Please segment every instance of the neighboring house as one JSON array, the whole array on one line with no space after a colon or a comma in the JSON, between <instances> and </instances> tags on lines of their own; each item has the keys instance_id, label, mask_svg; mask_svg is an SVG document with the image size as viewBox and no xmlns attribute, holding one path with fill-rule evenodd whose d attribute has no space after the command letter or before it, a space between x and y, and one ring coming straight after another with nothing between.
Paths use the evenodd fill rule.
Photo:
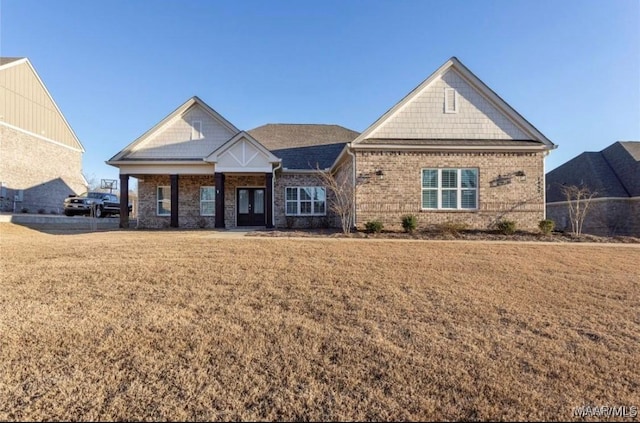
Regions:
<instances>
[{"instance_id":1,"label":"neighboring house","mask_svg":"<svg viewBox=\"0 0 640 423\"><path fill-rule=\"evenodd\" d=\"M585 217L583 232L598 235L617 235L640 236L640 141L617 142L598 152L585 152L551 171L546 175L547 193L547 217L556 222L556 228L565 231L572 230L568 214L568 200L563 191L563 186L585 187L594 194Z\"/></svg>"},{"instance_id":2,"label":"neighboring house","mask_svg":"<svg viewBox=\"0 0 640 423\"><path fill-rule=\"evenodd\" d=\"M82 174L82 156L84 148L33 67L27 58L6 58L0 58L0 184L0 211L11 212L27 211L31 213L62 213L63 199L71 194L77 194L86 191L87 182Z\"/></svg>"},{"instance_id":3,"label":"neighboring house","mask_svg":"<svg viewBox=\"0 0 640 423\"><path fill-rule=\"evenodd\" d=\"M193 97L107 162L120 169L121 191L127 192L129 176L138 178L139 211L138 225L142 227L222 227L251 226L281 227L338 226L338 220L331 207L334 193L328 190L317 172L330 173L354 187L355 226L362 228L368 220L381 220L387 228L400 228L402 215L415 214L421 227L452 221L464 223L471 228L487 228L501 218L515 220L521 229L535 229L544 215L544 157L556 146L499 97L455 58L451 58L361 134L335 125L265 125L247 132L241 131L198 98ZM120 224L126 226L126 214Z\"/></svg>"}]
</instances>

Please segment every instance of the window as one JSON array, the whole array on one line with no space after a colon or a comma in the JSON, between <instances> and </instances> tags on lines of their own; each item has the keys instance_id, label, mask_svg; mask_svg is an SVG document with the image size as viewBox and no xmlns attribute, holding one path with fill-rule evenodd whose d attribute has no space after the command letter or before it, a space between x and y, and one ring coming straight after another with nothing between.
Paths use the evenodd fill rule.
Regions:
<instances>
[{"instance_id":1,"label":"window","mask_svg":"<svg viewBox=\"0 0 640 423\"><path fill-rule=\"evenodd\" d=\"M170 186L158 186L157 191L157 216L170 216L171 212L171 195Z\"/></svg>"},{"instance_id":2,"label":"window","mask_svg":"<svg viewBox=\"0 0 640 423\"><path fill-rule=\"evenodd\" d=\"M202 122L200 121L192 121L192 131L191 138L192 140L199 139L203 138L202 133Z\"/></svg>"},{"instance_id":3,"label":"window","mask_svg":"<svg viewBox=\"0 0 640 423\"><path fill-rule=\"evenodd\" d=\"M285 198L286 215L326 215L326 192L324 187L286 187Z\"/></svg>"},{"instance_id":4,"label":"window","mask_svg":"<svg viewBox=\"0 0 640 423\"><path fill-rule=\"evenodd\" d=\"M444 113L458 113L458 108L457 93L454 88L445 88L444 94Z\"/></svg>"},{"instance_id":5,"label":"window","mask_svg":"<svg viewBox=\"0 0 640 423\"><path fill-rule=\"evenodd\" d=\"M204 186L200 188L200 216L215 216L215 187L208 186Z\"/></svg>"},{"instance_id":6,"label":"window","mask_svg":"<svg viewBox=\"0 0 640 423\"><path fill-rule=\"evenodd\" d=\"M422 209L468 210L473 210L477 209L477 190L478 170L466 168L464 169L422 169Z\"/></svg>"}]
</instances>

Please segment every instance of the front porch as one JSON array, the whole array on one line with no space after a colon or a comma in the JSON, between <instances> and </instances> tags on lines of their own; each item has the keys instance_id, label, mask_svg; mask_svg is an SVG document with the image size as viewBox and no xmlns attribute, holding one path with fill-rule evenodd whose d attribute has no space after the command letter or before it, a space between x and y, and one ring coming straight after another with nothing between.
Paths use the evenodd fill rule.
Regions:
<instances>
[{"instance_id":1,"label":"front porch","mask_svg":"<svg viewBox=\"0 0 640 423\"><path fill-rule=\"evenodd\" d=\"M135 175L138 179L138 228L204 228L273 227L273 208L272 173L220 173L206 175Z\"/></svg>"}]
</instances>

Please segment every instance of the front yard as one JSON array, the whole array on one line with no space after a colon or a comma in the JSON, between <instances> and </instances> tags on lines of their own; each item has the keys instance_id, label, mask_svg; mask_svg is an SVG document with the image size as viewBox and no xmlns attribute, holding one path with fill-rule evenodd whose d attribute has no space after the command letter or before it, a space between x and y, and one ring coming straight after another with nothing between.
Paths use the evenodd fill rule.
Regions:
<instances>
[{"instance_id":1,"label":"front yard","mask_svg":"<svg viewBox=\"0 0 640 423\"><path fill-rule=\"evenodd\" d=\"M640 374L640 288L638 243L617 245L402 241L355 239L275 239L264 237L218 240L205 231L122 231L51 235L10 224L0 224L0 420L573 420L576 406L639 406Z\"/></svg>"}]
</instances>

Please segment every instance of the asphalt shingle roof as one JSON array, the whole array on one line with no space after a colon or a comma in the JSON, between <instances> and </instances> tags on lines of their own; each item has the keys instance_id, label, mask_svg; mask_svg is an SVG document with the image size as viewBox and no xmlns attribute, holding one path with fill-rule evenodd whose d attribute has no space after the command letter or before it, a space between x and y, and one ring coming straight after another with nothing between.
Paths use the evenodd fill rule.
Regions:
<instances>
[{"instance_id":1,"label":"asphalt shingle roof","mask_svg":"<svg viewBox=\"0 0 640 423\"><path fill-rule=\"evenodd\" d=\"M282 168L307 170L319 168L324 169L329 167L333 164L344 147L344 145L357 137L359 133L337 125L307 124L268 124L253 129L247 132L276 156L282 159Z\"/></svg>"},{"instance_id":2,"label":"asphalt shingle roof","mask_svg":"<svg viewBox=\"0 0 640 423\"><path fill-rule=\"evenodd\" d=\"M546 202L566 201L566 197L562 192L562 185L568 185L585 186L596 193L595 197L631 197L640 195L640 162L636 154L640 148L640 142L617 142L599 152L585 152L546 174L547 189L546 194Z\"/></svg>"},{"instance_id":3,"label":"asphalt shingle roof","mask_svg":"<svg viewBox=\"0 0 640 423\"><path fill-rule=\"evenodd\" d=\"M340 143L346 143L355 139L359 133L338 125L308 124L267 124L248 131L251 135L269 150L274 150L287 149L297 147L302 147Z\"/></svg>"},{"instance_id":4,"label":"asphalt shingle roof","mask_svg":"<svg viewBox=\"0 0 640 423\"><path fill-rule=\"evenodd\" d=\"M317 145L313 146L289 148L287 149L271 150L274 155L282 159L282 167L288 169L325 169L331 167L346 144L347 143L334 143L336 144Z\"/></svg>"}]
</instances>

